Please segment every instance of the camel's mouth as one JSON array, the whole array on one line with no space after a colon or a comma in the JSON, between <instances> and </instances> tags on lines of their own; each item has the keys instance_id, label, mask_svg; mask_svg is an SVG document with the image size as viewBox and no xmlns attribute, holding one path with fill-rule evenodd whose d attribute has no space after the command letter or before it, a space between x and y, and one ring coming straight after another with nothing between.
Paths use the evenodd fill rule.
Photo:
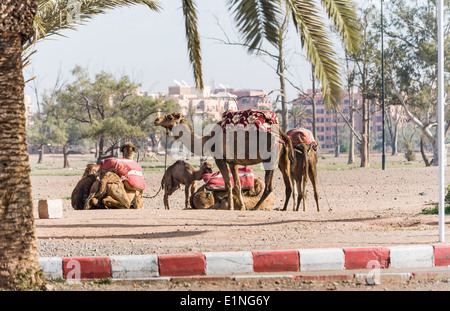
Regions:
<instances>
[{"instance_id":1,"label":"camel's mouth","mask_svg":"<svg viewBox=\"0 0 450 311\"><path fill-rule=\"evenodd\" d=\"M160 126L162 121L162 119L161 121L158 117L158 119L155 119L154 124L156 126Z\"/></svg>"},{"instance_id":2,"label":"camel's mouth","mask_svg":"<svg viewBox=\"0 0 450 311\"><path fill-rule=\"evenodd\" d=\"M168 125L169 124L164 124L164 120L166 119L163 118L161 119L157 119L154 121L154 125L156 126L160 126L165 128L169 130L172 130L173 126L172 124Z\"/></svg>"}]
</instances>

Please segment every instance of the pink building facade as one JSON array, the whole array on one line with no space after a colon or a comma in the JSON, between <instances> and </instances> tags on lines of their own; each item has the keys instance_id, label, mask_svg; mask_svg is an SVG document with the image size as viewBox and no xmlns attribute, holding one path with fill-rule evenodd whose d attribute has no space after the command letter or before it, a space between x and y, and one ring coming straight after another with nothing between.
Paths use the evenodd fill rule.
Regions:
<instances>
[{"instance_id":1,"label":"pink building facade","mask_svg":"<svg viewBox=\"0 0 450 311\"><path fill-rule=\"evenodd\" d=\"M268 95L268 93L262 90L252 89L243 89L228 88L224 89L217 89L214 91L215 93L222 92L227 92L236 96L237 106L238 110L254 109L261 110L272 110L272 104Z\"/></svg>"},{"instance_id":2,"label":"pink building facade","mask_svg":"<svg viewBox=\"0 0 450 311\"><path fill-rule=\"evenodd\" d=\"M314 99L316 104L316 139L319 143L321 151L325 153L329 153L334 152L335 148L336 132L336 126L338 131L338 139L342 139L339 135L342 135L342 129L347 126L345 119L349 119L350 113L349 96L348 92L344 92L342 96L342 100L339 106L339 110L343 115L333 109L328 111L323 102L323 96L321 90L317 91ZM376 139L382 135L382 113L378 105L372 103L370 106L370 133ZM303 120L301 126L312 131L312 89L307 90L307 96L299 95L297 102L294 104L300 104L305 106L310 115L306 120ZM362 102L362 93L358 90L353 92L354 108L361 112ZM356 131L362 132L362 119L361 114L356 111L354 113L354 127Z\"/></svg>"}]
</instances>

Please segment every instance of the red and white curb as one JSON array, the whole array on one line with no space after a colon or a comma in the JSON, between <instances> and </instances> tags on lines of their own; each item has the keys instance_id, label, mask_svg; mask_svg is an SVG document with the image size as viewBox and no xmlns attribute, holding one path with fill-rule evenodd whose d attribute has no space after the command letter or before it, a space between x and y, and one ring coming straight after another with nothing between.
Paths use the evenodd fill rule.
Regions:
<instances>
[{"instance_id":1,"label":"red and white curb","mask_svg":"<svg viewBox=\"0 0 450 311\"><path fill-rule=\"evenodd\" d=\"M115 279L140 279L186 277L242 276L261 273L286 273L309 271L335 271L328 276L335 278L349 278L345 270L365 269L414 268L429 268L450 265L450 245L438 244L434 245L416 245L384 247L330 248L286 250L216 252L170 254L160 255L132 255L101 257L40 257L40 265L45 277L49 279L63 278L69 280L110 278ZM293 275L294 278L305 279L320 279L321 276ZM271 274L266 276L274 278L275 274ZM344 271L341 275L338 271Z\"/></svg>"}]
</instances>

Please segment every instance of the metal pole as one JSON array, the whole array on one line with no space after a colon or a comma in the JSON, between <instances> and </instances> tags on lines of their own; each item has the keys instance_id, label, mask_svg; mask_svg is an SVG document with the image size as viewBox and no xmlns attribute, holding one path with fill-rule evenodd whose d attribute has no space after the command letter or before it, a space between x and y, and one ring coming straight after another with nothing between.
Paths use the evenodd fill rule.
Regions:
<instances>
[{"instance_id":1,"label":"metal pole","mask_svg":"<svg viewBox=\"0 0 450 311\"><path fill-rule=\"evenodd\" d=\"M383 12L383 4L384 0L381 0L381 56L382 84L382 170L386 170L386 159L385 138L385 91L384 70L384 33Z\"/></svg>"},{"instance_id":2,"label":"metal pole","mask_svg":"<svg viewBox=\"0 0 450 311\"><path fill-rule=\"evenodd\" d=\"M437 6L437 15L438 37L438 145L439 179L439 242L445 242L445 234L444 230L445 224L445 191L444 177L445 159L444 130L444 48L443 13L444 11L443 0L439 0Z\"/></svg>"}]
</instances>

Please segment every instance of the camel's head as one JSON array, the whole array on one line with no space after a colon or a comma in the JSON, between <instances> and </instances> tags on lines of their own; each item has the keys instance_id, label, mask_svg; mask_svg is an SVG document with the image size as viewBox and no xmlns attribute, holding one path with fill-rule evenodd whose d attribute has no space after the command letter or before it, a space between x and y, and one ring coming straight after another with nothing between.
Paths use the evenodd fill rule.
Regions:
<instances>
[{"instance_id":1,"label":"camel's head","mask_svg":"<svg viewBox=\"0 0 450 311\"><path fill-rule=\"evenodd\" d=\"M99 167L100 166L94 163L90 163L88 164L87 164L84 172L82 176L82 178L87 176L95 174Z\"/></svg>"},{"instance_id":2,"label":"camel's head","mask_svg":"<svg viewBox=\"0 0 450 311\"><path fill-rule=\"evenodd\" d=\"M132 160L136 151L137 151L137 147L135 146L130 142L126 142L125 144L121 146L120 150L123 154L123 158L129 159Z\"/></svg>"},{"instance_id":3,"label":"camel's head","mask_svg":"<svg viewBox=\"0 0 450 311\"><path fill-rule=\"evenodd\" d=\"M163 116L157 118L154 123L155 126L160 126L170 130L175 126L181 122L184 118L181 113L177 112L173 112L173 113Z\"/></svg>"},{"instance_id":4,"label":"camel's head","mask_svg":"<svg viewBox=\"0 0 450 311\"><path fill-rule=\"evenodd\" d=\"M203 171L203 174L209 174L213 173L213 165L210 161L206 161L201 164L200 169L201 170Z\"/></svg>"}]
</instances>

